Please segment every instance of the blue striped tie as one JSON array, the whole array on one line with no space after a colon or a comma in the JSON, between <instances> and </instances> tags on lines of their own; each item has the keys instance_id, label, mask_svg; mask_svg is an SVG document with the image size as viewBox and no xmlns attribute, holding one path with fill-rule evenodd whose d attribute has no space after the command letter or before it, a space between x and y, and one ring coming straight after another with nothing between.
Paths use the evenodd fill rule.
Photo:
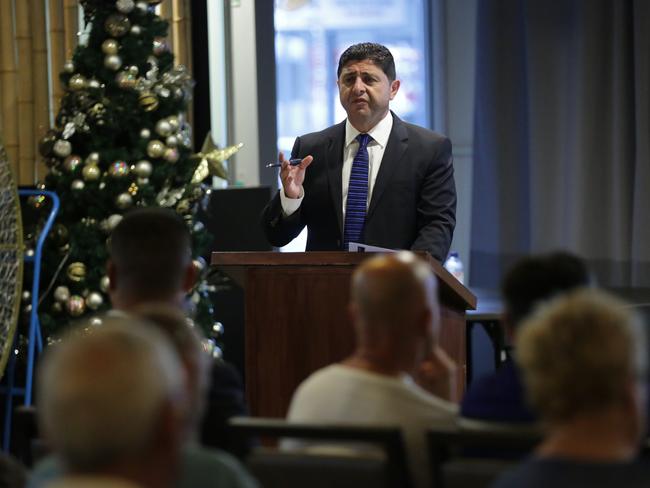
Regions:
<instances>
[{"instance_id":1,"label":"blue striped tie","mask_svg":"<svg viewBox=\"0 0 650 488\"><path fill-rule=\"evenodd\" d=\"M352 165L347 195L343 245L343 249L347 250L349 242L359 242L363 231L365 221L368 193L368 175L369 159L367 146L371 138L368 134L359 134L356 138L359 143L359 148L353 160Z\"/></svg>"}]
</instances>

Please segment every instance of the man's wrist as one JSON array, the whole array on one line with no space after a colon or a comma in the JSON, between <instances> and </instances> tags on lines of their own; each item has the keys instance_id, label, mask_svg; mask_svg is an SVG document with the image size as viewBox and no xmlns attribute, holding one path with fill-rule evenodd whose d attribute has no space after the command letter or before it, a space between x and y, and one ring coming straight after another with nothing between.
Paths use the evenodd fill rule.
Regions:
<instances>
[{"instance_id":1,"label":"man's wrist","mask_svg":"<svg viewBox=\"0 0 650 488\"><path fill-rule=\"evenodd\" d=\"M296 198L292 198L286 195L284 188L280 189L280 196L281 204L284 216L287 217L293 214L299 209L303 199L304 199L304 190L302 186L300 188L300 195Z\"/></svg>"}]
</instances>

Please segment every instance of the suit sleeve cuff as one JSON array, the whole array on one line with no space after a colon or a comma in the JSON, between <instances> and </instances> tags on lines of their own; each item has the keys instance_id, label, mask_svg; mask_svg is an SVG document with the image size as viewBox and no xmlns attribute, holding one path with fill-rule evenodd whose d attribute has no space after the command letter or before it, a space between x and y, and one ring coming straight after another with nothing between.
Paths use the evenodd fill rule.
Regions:
<instances>
[{"instance_id":1,"label":"suit sleeve cuff","mask_svg":"<svg viewBox=\"0 0 650 488\"><path fill-rule=\"evenodd\" d=\"M285 217L289 217L299 209L304 197L304 190L301 186L301 195L297 198L290 198L286 196L283 189L280 190L280 197L283 213Z\"/></svg>"}]
</instances>

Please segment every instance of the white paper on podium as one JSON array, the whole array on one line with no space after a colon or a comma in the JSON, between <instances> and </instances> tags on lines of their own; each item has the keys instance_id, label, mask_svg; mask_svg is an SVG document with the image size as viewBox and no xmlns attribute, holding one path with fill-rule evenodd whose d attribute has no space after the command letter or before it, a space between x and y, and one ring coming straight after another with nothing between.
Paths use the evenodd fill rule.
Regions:
<instances>
[{"instance_id":1,"label":"white paper on podium","mask_svg":"<svg viewBox=\"0 0 650 488\"><path fill-rule=\"evenodd\" d=\"M353 242L349 242L348 247L348 251L353 252L375 252L392 253L397 252L397 250L375 246L359 243Z\"/></svg>"}]
</instances>

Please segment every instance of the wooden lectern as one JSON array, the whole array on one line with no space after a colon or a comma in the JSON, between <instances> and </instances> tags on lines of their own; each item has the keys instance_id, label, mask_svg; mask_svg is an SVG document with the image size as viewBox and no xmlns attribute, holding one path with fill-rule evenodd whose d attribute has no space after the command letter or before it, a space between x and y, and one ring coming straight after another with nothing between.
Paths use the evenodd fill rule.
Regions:
<instances>
[{"instance_id":1,"label":"wooden lectern","mask_svg":"<svg viewBox=\"0 0 650 488\"><path fill-rule=\"evenodd\" d=\"M294 390L308 375L320 368L343 359L353 351L355 338L353 329L347 315L351 274L357 265L373 253L328 252L283 253L275 252L216 252L212 254L211 264L223 270L245 289L245 359L247 399L253 415L267 417L284 417ZM428 260L439 282L442 322L440 338L442 347L459 365L459 392L463 392L465 381L465 310L476 308L476 297L428 254L422 253L422 257Z\"/></svg>"}]
</instances>

